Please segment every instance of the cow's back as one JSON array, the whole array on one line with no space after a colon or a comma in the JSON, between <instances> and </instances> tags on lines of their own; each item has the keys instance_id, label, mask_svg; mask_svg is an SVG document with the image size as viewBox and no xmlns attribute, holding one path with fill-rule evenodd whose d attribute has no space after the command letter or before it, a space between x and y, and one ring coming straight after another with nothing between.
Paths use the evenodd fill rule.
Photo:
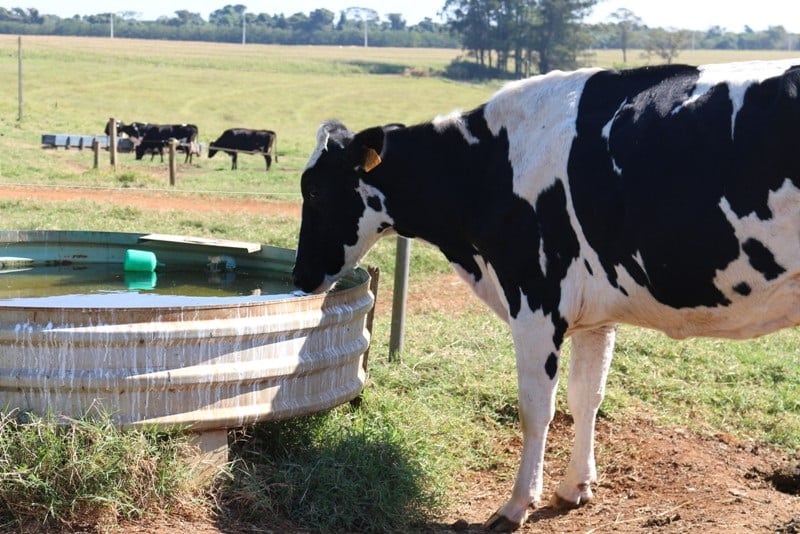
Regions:
<instances>
[{"instance_id":1,"label":"cow's back","mask_svg":"<svg viewBox=\"0 0 800 534\"><path fill-rule=\"evenodd\" d=\"M788 62L704 67L666 66L619 72L592 70L550 74L509 85L486 105L486 121L495 136L503 129L508 135L514 192L533 205L557 183L565 183L572 226L580 242L582 265L562 281L564 295L572 291L585 308L579 313L587 324L611 319L659 328L674 336L707 335L744 338L800 323L800 161L792 144L800 115L800 105L795 96L800 90L800 72Z\"/></svg>"},{"instance_id":2,"label":"cow's back","mask_svg":"<svg viewBox=\"0 0 800 534\"><path fill-rule=\"evenodd\" d=\"M220 148L227 148L246 151L264 151L270 147L272 143L270 136L271 132L267 130L258 130L242 128L234 128L225 130L217 140L213 144Z\"/></svg>"}]
</instances>

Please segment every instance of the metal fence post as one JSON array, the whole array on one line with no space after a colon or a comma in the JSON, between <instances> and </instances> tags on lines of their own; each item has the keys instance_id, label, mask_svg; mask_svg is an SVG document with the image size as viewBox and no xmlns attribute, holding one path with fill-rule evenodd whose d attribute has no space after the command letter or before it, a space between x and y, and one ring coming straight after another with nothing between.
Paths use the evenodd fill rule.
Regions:
<instances>
[{"instance_id":1,"label":"metal fence post","mask_svg":"<svg viewBox=\"0 0 800 534\"><path fill-rule=\"evenodd\" d=\"M389 361L397 361L403 349L405 318L408 284L408 278L410 259L410 239L398 235L397 242L394 287L392 310L391 330L389 348Z\"/></svg>"}]
</instances>

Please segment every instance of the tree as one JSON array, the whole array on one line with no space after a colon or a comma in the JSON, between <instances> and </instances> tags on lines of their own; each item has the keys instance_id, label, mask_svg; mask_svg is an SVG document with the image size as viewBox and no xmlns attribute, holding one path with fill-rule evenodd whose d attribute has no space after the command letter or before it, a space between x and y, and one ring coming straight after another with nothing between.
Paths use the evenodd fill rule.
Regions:
<instances>
[{"instance_id":1,"label":"tree","mask_svg":"<svg viewBox=\"0 0 800 534\"><path fill-rule=\"evenodd\" d=\"M246 10L246 6L239 4L235 5L226 5L224 8L216 10L209 15L209 23L220 26L231 26L236 27L241 25L243 12L244 14Z\"/></svg>"},{"instance_id":2,"label":"tree","mask_svg":"<svg viewBox=\"0 0 800 534\"><path fill-rule=\"evenodd\" d=\"M489 66L491 66L491 50L495 50L498 56L497 67L506 70L510 55L514 58L514 71L517 76L529 74L531 64L536 62L539 72L546 72L554 68L572 68L576 66L578 51L589 46L588 36L580 31L580 21L598 0L446 0L443 12L452 31L461 37L463 48L474 52L479 61L483 66L485 52L489 51Z\"/></svg>"},{"instance_id":3,"label":"tree","mask_svg":"<svg viewBox=\"0 0 800 534\"><path fill-rule=\"evenodd\" d=\"M539 0L538 5L538 12L540 23L532 29L532 49L538 53L538 62L539 72L545 73L555 68L568 69L577 67L577 57L580 50L588 47L589 37L581 32L579 23L589 12L598 0Z\"/></svg>"},{"instance_id":4,"label":"tree","mask_svg":"<svg viewBox=\"0 0 800 534\"><path fill-rule=\"evenodd\" d=\"M351 17L356 20L361 22L363 24L364 36L364 47L368 47L368 25L370 21L375 21L379 20L379 16L376 11L368 8L358 7L348 7L344 13L347 18Z\"/></svg>"},{"instance_id":5,"label":"tree","mask_svg":"<svg viewBox=\"0 0 800 534\"><path fill-rule=\"evenodd\" d=\"M333 29L333 24L335 17L335 13L326 9L316 9L309 14L307 31L328 31Z\"/></svg>"},{"instance_id":6,"label":"tree","mask_svg":"<svg viewBox=\"0 0 800 534\"><path fill-rule=\"evenodd\" d=\"M191 12L187 10L175 11L176 18L169 20L170 25L181 26L193 25L202 26L205 22L200 14Z\"/></svg>"},{"instance_id":7,"label":"tree","mask_svg":"<svg viewBox=\"0 0 800 534\"><path fill-rule=\"evenodd\" d=\"M449 26L452 32L460 36L463 48L473 53L481 66L487 65L492 67L491 54L493 47L493 35L497 30L497 10L500 3L495 0L447 0L442 12L448 20Z\"/></svg>"},{"instance_id":8,"label":"tree","mask_svg":"<svg viewBox=\"0 0 800 534\"><path fill-rule=\"evenodd\" d=\"M685 30L669 31L660 28L649 30L648 35L647 43L645 47L645 53L648 57L654 54L663 59L667 64L671 64L674 59L678 56L681 49L685 48L686 44L689 40L689 32Z\"/></svg>"},{"instance_id":9,"label":"tree","mask_svg":"<svg viewBox=\"0 0 800 534\"><path fill-rule=\"evenodd\" d=\"M387 16L389 23L389 29L393 31L400 31L406 29L406 22L403 17L401 13L389 13Z\"/></svg>"},{"instance_id":10,"label":"tree","mask_svg":"<svg viewBox=\"0 0 800 534\"><path fill-rule=\"evenodd\" d=\"M617 29L620 47L623 55L623 63L627 63L627 59L626 52L629 47L631 34L640 27L642 21L640 17L636 16L632 11L626 8L621 8L610 14L610 18L615 21Z\"/></svg>"}]
</instances>

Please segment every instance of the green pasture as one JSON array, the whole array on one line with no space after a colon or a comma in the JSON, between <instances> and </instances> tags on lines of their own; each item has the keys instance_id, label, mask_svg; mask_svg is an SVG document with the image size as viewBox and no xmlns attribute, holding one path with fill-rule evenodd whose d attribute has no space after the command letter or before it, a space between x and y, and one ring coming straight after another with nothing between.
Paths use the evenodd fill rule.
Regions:
<instances>
[{"instance_id":1,"label":"green pasture","mask_svg":"<svg viewBox=\"0 0 800 534\"><path fill-rule=\"evenodd\" d=\"M499 470L513 477L518 429L513 349L506 326L479 305L453 311L421 310L408 315L402 361L388 362L389 312L377 313L370 359L370 379L360 407L344 406L326 414L247 429L234 448L234 461L213 486L193 494L186 490L185 471L173 467L181 449L158 434L113 433L102 419L96 425L81 423L64 433L45 420L19 422L13 413L0 416L0 531L26 524L101 525L155 513L183 514L200 504L224 521L232 517L271 530L402 532L434 520L452 504L445 491L464 492L464 481L474 470ZM0 184L151 190L198 199L273 198L299 203L298 178L314 146L316 128L322 120L336 116L354 130L386 122L417 123L457 108L468 109L486 100L501 83L462 83L435 76L460 51L269 46L43 37L23 37L24 117L17 121L17 37L0 35ZM738 342L705 339L674 341L648 330L621 326L602 416L622 425L630 415L653 417L662 425L678 425L708 434L723 432L789 451L800 451L800 330L796 328L754 340ZM229 212L151 211L86 200L48 203L0 198L1 226L6 229L74 229L172 233L249 240L294 248L300 221L293 217ZM39 137L45 133L99 134L110 116L126 121L189 122L199 125L201 141L207 143L227 127L273 128L278 134L278 163L266 174L262 157L241 155L237 172L223 154L179 166L178 185L167 186L165 164L121 153L119 169L112 171L104 154L99 170L92 169L91 151L42 150ZM422 243L413 243L411 277L412 290L439 283L449 267L438 252ZM379 242L364 262L382 268L379 298L388 298L394 272L394 241ZM777 53L686 52L678 60L693 63L774 57ZM592 55L595 64L611 66L622 59L618 50ZM564 391L559 392L558 410L567 411ZM644 61L631 51L632 61Z\"/></svg>"},{"instance_id":2,"label":"green pasture","mask_svg":"<svg viewBox=\"0 0 800 534\"><path fill-rule=\"evenodd\" d=\"M200 141L207 145L228 127L270 128L278 133L278 165L265 177L263 157L241 155L239 173L227 174L231 162L225 154L197 159L193 165L180 165L178 189L193 191L245 191L250 195L297 195L299 174L314 147L316 129L324 119L340 118L353 130L388 122L418 123L456 108L469 108L485 100L497 85L457 83L426 75L431 71L440 70L459 53L454 50L420 50L268 46L40 37L23 37L23 121L17 122L17 37L0 36L0 110L4 150L0 162L0 181L7 182L117 186L158 187L164 184L163 166L146 158L137 163L132 154L122 154L117 174L108 171L106 157L98 173L91 171L91 152L40 150L41 133L101 134L110 116L126 122L191 123L198 125Z\"/></svg>"}]
</instances>

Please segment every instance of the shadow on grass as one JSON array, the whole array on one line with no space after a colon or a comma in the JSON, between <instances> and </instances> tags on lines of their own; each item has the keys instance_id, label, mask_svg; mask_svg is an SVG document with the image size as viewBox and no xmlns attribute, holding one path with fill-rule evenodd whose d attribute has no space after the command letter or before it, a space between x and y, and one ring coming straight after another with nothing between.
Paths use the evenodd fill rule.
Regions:
<instances>
[{"instance_id":1,"label":"shadow on grass","mask_svg":"<svg viewBox=\"0 0 800 534\"><path fill-rule=\"evenodd\" d=\"M438 500L410 446L404 443L401 434L389 426L368 422L355 418L342 422L342 418L321 414L283 422L255 425L237 440L232 449L232 456L235 460L232 480L222 493L224 511L222 520L244 521L270 530L308 530L316 532L371 532L408 531L430 520L439 506Z\"/></svg>"},{"instance_id":2,"label":"shadow on grass","mask_svg":"<svg viewBox=\"0 0 800 534\"><path fill-rule=\"evenodd\" d=\"M348 61L347 64L354 66L360 69L365 73L369 74L386 75L392 75L403 74L408 67L409 66L389 63L355 60L353 61Z\"/></svg>"}]
</instances>

